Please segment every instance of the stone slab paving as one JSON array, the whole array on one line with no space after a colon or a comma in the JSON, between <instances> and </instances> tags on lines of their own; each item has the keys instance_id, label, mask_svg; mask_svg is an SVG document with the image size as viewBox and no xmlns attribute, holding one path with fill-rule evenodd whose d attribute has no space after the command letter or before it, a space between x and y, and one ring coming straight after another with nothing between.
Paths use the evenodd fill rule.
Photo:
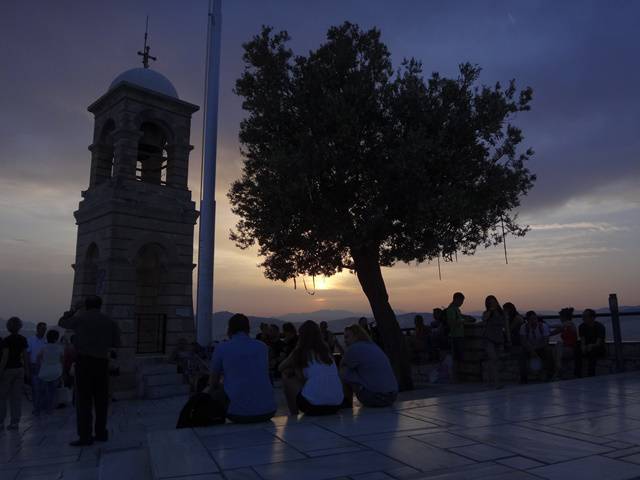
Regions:
<instances>
[{"instance_id":1,"label":"stone slab paving","mask_svg":"<svg viewBox=\"0 0 640 480\"><path fill-rule=\"evenodd\" d=\"M19 432L0 432L0 479L144 480L148 479L197 480L345 479L364 480L409 479L515 479L640 479L640 374L631 373L576 380L487 390L480 386L445 387L446 393L433 388L402 394L399 402L391 408L342 410L339 415L318 418L278 416L268 423L256 425L226 425L207 428L175 430L175 421L185 398L117 402L112 405L109 419L110 441L79 449L66 445L75 436L74 413L69 408L38 419L26 416Z\"/></svg>"}]
</instances>

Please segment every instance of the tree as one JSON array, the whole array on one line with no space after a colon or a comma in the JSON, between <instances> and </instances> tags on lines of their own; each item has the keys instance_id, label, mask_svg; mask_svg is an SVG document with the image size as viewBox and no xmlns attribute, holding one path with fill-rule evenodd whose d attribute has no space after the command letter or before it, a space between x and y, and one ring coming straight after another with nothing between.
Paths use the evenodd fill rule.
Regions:
<instances>
[{"instance_id":1,"label":"tree","mask_svg":"<svg viewBox=\"0 0 640 480\"><path fill-rule=\"evenodd\" d=\"M289 34L266 27L244 46L244 71L234 88L248 114L240 125L240 142L244 158L242 177L233 183L228 194L234 211L240 218L231 237L241 249L257 244L266 278L283 281L301 276L330 276L345 269L355 272L375 317L383 343L403 389L412 388L408 353L385 287L381 267L401 262L422 262L457 253L473 254L478 246L494 245L502 241L502 222L509 233L523 236L527 229L518 225L513 211L536 180L525 166L533 151L516 152L523 138L521 131L509 122L515 113L528 110L533 91L529 87L518 92L513 81L504 89L499 83L492 87L477 85L480 67L462 63L457 79L444 78L435 72L425 81L419 60L405 60L397 71L393 69L389 52L376 28L366 31L348 22L328 30L326 42L306 56L295 56L287 46Z\"/></svg>"}]
</instances>

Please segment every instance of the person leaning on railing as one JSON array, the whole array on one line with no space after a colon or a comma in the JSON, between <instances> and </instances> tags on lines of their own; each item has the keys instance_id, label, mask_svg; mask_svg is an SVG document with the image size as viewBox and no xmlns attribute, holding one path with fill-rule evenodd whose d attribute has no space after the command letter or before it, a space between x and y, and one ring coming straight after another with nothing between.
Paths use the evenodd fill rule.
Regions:
<instances>
[{"instance_id":1,"label":"person leaning on railing","mask_svg":"<svg viewBox=\"0 0 640 480\"><path fill-rule=\"evenodd\" d=\"M596 320L596 312L592 309L584 309L582 316L583 321L579 328L579 347L576 358L576 370L577 376L582 377L582 359L587 358L587 376L595 376L597 360L605 356L606 352L605 342L606 332L604 325Z\"/></svg>"}]
</instances>

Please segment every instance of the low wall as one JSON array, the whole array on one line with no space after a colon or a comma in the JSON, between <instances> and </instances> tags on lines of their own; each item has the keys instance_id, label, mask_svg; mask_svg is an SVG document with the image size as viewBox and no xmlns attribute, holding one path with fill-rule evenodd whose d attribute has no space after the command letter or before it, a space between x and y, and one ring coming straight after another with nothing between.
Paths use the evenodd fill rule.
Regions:
<instances>
[{"instance_id":1,"label":"low wall","mask_svg":"<svg viewBox=\"0 0 640 480\"><path fill-rule=\"evenodd\" d=\"M486 378L484 362L487 358L484 350L483 326L478 324L465 325L464 357L459 370L460 381L469 382L479 382ZM517 381L519 376L518 358L521 352L520 347L513 347L510 351L501 353L499 368L502 381ZM640 341L623 342L623 352L625 371L640 370ZM606 342L607 353L606 357L598 361L596 373L600 375L615 372L615 351L613 342ZM573 374L572 369L567 369L569 374Z\"/></svg>"}]
</instances>

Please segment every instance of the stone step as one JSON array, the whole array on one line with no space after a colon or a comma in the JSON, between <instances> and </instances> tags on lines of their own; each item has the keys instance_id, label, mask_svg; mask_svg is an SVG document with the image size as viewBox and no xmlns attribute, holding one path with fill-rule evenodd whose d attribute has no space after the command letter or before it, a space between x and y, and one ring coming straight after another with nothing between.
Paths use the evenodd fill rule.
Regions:
<instances>
[{"instance_id":1,"label":"stone step","mask_svg":"<svg viewBox=\"0 0 640 480\"><path fill-rule=\"evenodd\" d=\"M134 389L123 390L119 390L113 391L112 396L116 400L128 400L135 399L139 397L138 388L132 388Z\"/></svg>"},{"instance_id":2,"label":"stone step","mask_svg":"<svg viewBox=\"0 0 640 480\"><path fill-rule=\"evenodd\" d=\"M190 392L190 385L180 384L178 385L161 385L149 386L145 388L144 394L145 398L151 398L149 399L159 398L163 398L175 396L188 395Z\"/></svg>"},{"instance_id":3,"label":"stone step","mask_svg":"<svg viewBox=\"0 0 640 480\"><path fill-rule=\"evenodd\" d=\"M115 451L102 454L100 458L98 472L98 480L149 480L153 479L149 451L145 448L136 448L127 450Z\"/></svg>"},{"instance_id":4,"label":"stone step","mask_svg":"<svg viewBox=\"0 0 640 480\"><path fill-rule=\"evenodd\" d=\"M169 373L165 374L145 375L143 379L146 386L169 385L179 385L184 383L184 378L182 374L174 373Z\"/></svg>"},{"instance_id":5,"label":"stone step","mask_svg":"<svg viewBox=\"0 0 640 480\"><path fill-rule=\"evenodd\" d=\"M218 467L207 450L192 429L173 429L175 430L151 432L147 434L153 479L158 480L172 477L199 478L195 475L203 475L209 478L208 474L213 474L219 472ZM118 477L112 477L120 480Z\"/></svg>"},{"instance_id":6,"label":"stone step","mask_svg":"<svg viewBox=\"0 0 640 480\"><path fill-rule=\"evenodd\" d=\"M177 365L173 364L161 363L162 364L145 365L140 367L138 371L138 375L141 376L155 375L172 374L170 373L177 374Z\"/></svg>"}]
</instances>

